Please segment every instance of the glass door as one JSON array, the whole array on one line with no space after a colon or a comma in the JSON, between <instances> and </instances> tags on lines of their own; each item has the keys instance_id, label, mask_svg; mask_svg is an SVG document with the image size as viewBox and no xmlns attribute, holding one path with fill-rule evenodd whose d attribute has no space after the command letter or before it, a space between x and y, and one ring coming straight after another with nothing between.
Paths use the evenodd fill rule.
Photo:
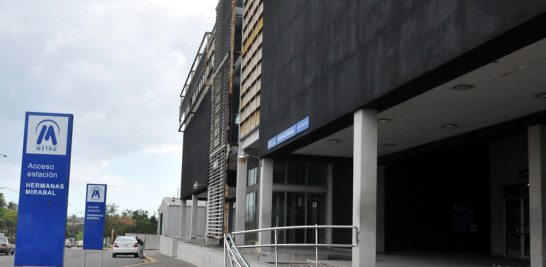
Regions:
<instances>
[{"instance_id":1,"label":"glass door","mask_svg":"<svg viewBox=\"0 0 546 267\"><path fill-rule=\"evenodd\" d=\"M325 194L321 193L286 192L273 192L272 223L272 227L309 225L325 225L326 200ZM315 243L315 233L314 229L300 229L298 230L288 230L283 232L279 232L278 239L278 243ZM319 230L319 242L324 242L325 238L325 230ZM274 236L272 236L272 241L274 240Z\"/></svg>"},{"instance_id":2,"label":"glass door","mask_svg":"<svg viewBox=\"0 0 546 267\"><path fill-rule=\"evenodd\" d=\"M505 225L505 254L507 257L520 258L530 258L530 252L529 209L528 186L512 185L514 186L506 186L504 189Z\"/></svg>"}]
</instances>

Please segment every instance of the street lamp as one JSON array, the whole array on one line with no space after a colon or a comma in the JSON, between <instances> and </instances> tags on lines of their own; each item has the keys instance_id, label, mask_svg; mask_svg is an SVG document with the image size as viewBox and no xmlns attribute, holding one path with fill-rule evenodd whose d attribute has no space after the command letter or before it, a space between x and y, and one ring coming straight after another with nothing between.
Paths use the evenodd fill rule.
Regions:
<instances>
[{"instance_id":1,"label":"street lamp","mask_svg":"<svg viewBox=\"0 0 546 267\"><path fill-rule=\"evenodd\" d=\"M197 182L199 181L196 180L193 186L193 189L196 190L201 186L204 186L201 184Z\"/></svg>"},{"instance_id":2,"label":"street lamp","mask_svg":"<svg viewBox=\"0 0 546 267\"><path fill-rule=\"evenodd\" d=\"M18 193L20 192L13 189L6 187L0 187L0 189L7 189L17 193Z\"/></svg>"},{"instance_id":3,"label":"street lamp","mask_svg":"<svg viewBox=\"0 0 546 267\"><path fill-rule=\"evenodd\" d=\"M243 154L238 156L238 158L242 160L246 160L248 158L254 158L258 160L260 168L262 164L261 159L260 157L246 153Z\"/></svg>"}]
</instances>

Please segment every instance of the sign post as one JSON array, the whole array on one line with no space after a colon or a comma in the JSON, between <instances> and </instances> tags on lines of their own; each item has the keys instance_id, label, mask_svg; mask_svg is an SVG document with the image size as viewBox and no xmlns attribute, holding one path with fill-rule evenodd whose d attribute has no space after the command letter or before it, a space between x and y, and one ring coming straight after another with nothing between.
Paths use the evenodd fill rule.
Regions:
<instances>
[{"instance_id":1,"label":"sign post","mask_svg":"<svg viewBox=\"0 0 546 267\"><path fill-rule=\"evenodd\" d=\"M64 114L26 112L23 148L17 230L16 250L14 262L14 266L63 266L64 246L68 201L73 114Z\"/></svg>"}]
</instances>

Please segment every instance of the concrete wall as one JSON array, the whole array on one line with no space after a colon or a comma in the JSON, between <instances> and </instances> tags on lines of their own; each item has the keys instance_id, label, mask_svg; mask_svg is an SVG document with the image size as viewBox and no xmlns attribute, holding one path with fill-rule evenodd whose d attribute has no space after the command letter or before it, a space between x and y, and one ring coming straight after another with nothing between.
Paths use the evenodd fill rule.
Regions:
<instances>
[{"instance_id":1,"label":"concrete wall","mask_svg":"<svg viewBox=\"0 0 546 267\"><path fill-rule=\"evenodd\" d=\"M148 250L156 250L160 248L160 236L158 235L146 234L126 233L126 236L132 236L137 237L145 242L145 249Z\"/></svg>"},{"instance_id":2,"label":"concrete wall","mask_svg":"<svg viewBox=\"0 0 546 267\"><path fill-rule=\"evenodd\" d=\"M517 30L526 36L497 39L523 23L546 12L546 1L540 0L517 1L507 0L462 1L450 0L396 1L392 0L376 1L306 1L295 1L264 1L263 51L260 136L260 152L264 157L299 140L305 143L304 137L342 118L362 107L379 110L393 106L481 66L489 63L517 49L537 40L532 37L533 33L542 31L542 25ZM300 134L270 150L266 149L269 140L307 116L311 117L309 130Z\"/></svg>"},{"instance_id":3,"label":"concrete wall","mask_svg":"<svg viewBox=\"0 0 546 267\"><path fill-rule=\"evenodd\" d=\"M198 266L224 266L224 257L223 250L209 248L191 244L181 241L177 241L178 245L177 255L177 259L179 259Z\"/></svg>"},{"instance_id":4,"label":"concrete wall","mask_svg":"<svg viewBox=\"0 0 546 267\"><path fill-rule=\"evenodd\" d=\"M176 239L164 236L160 236L160 241L159 252L164 255L171 257L175 257L177 256L178 246L178 240Z\"/></svg>"},{"instance_id":5,"label":"concrete wall","mask_svg":"<svg viewBox=\"0 0 546 267\"><path fill-rule=\"evenodd\" d=\"M197 212L197 237L204 237L206 228L206 208L201 206L199 206ZM188 237L190 236L191 216L191 202L188 202L188 206L186 208L186 214L185 218L186 222L185 225L186 227L184 236Z\"/></svg>"}]
</instances>

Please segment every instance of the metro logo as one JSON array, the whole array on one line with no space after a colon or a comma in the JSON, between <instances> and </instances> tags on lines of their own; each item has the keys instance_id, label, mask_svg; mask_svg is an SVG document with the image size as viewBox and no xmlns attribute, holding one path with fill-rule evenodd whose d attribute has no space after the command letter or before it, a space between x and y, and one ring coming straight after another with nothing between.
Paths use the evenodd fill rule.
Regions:
<instances>
[{"instance_id":1,"label":"metro logo","mask_svg":"<svg viewBox=\"0 0 546 267\"><path fill-rule=\"evenodd\" d=\"M28 134L27 138L26 153L33 154L65 155L66 155L66 148L68 133L68 118L66 117L36 115L29 115L27 133Z\"/></svg>"},{"instance_id":2,"label":"metro logo","mask_svg":"<svg viewBox=\"0 0 546 267\"><path fill-rule=\"evenodd\" d=\"M41 145L45 138L46 142L47 141L51 140L51 142L54 146L57 145L57 139L56 135L60 132L60 129L57 123L51 120L43 120L38 124L37 129L41 126L42 126L41 130L38 136L36 143ZM50 124L55 124L56 128L53 127L53 125L47 125Z\"/></svg>"},{"instance_id":3,"label":"metro logo","mask_svg":"<svg viewBox=\"0 0 546 267\"><path fill-rule=\"evenodd\" d=\"M100 199L101 197L101 192L100 188L96 187L95 186L92 190L92 193L91 198L94 199Z\"/></svg>"},{"instance_id":4,"label":"metro logo","mask_svg":"<svg viewBox=\"0 0 546 267\"><path fill-rule=\"evenodd\" d=\"M106 185L89 185L88 183L87 194L87 202L105 202L106 189Z\"/></svg>"}]
</instances>

